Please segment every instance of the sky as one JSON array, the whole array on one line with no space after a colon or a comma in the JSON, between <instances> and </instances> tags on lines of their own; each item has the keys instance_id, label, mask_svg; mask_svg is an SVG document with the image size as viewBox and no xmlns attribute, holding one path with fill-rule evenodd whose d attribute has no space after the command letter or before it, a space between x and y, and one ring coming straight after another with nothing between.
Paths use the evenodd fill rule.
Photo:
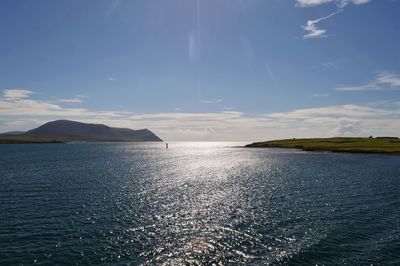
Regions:
<instances>
[{"instance_id":1,"label":"sky","mask_svg":"<svg viewBox=\"0 0 400 266\"><path fill-rule=\"evenodd\" d=\"M394 0L123 0L1 0L0 5L0 132L30 129L50 120L65 119L136 129L148 128L166 141L257 141L282 138L345 136L400 136L400 0Z\"/></svg>"}]
</instances>

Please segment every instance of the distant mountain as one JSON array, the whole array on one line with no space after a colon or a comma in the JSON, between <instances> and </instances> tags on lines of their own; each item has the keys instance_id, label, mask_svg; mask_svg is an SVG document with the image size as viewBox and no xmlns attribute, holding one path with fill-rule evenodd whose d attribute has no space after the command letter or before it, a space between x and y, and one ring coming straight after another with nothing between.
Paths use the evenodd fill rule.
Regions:
<instances>
[{"instance_id":1,"label":"distant mountain","mask_svg":"<svg viewBox=\"0 0 400 266\"><path fill-rule=\"evenodd\" d=\"M12 136L24 134L26 132L20 131L9 131L11 132L0 133L0 136Z\"/></svg>"},{"instance_id":2,"label":"distant mountain","mask_svg":"<svg viewBox=\"0 0 400 266\"><path fill-rule=\"evenodd\" d=\"M126 128L116 128L101 124L91 124L65 120L58 120L46 123L39 127L20 134L2 134L3 136L7 135L9 137L13 136L20 137L29 137L29 139L42 139L62 141L126 141L130 142L149 141L163 141L148 129L134 130Z\"/></svg>"}]
</instances>

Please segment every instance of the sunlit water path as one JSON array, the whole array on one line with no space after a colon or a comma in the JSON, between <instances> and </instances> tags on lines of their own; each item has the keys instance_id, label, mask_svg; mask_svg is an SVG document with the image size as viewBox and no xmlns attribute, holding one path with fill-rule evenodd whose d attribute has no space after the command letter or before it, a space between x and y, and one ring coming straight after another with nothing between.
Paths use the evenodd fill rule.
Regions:
<instances>
[{"instance_id":1,"label":"sunlit water path","mask_svg":"<svg viewBox=\"0 0 400 266\"><path fill-rule=\"evenodd\" d=\"M163 143L79 143L62 145L0 145L0 265L25 264L62 264L201 265L326 264L387 264L400 265L400 157L395 156L317 153L280 149L248 149L235 147L238 143L171 143L168 151Z\"/></svg>"}]
</instances>

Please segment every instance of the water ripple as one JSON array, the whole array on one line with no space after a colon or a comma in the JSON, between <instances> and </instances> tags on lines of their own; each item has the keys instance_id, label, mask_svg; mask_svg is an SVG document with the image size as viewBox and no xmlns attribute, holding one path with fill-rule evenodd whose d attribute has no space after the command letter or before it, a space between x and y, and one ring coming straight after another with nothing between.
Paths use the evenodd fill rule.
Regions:
<instances>
[{"instance_id":1,"label":"water ripple","mask_svg":"<svg viewBox=\"0 0 400 266\"><path fill-rule=\"evenodd\" d=\"M181 265L230 265L369 264L400 264L399 252L400 248L400 157L299 152L290 150L233 148L238 144L220 143L170 143L170 149L165 150L162 144L94 143L64 145L2 145L0 156L0 264L62 264L67 261L72 264Z\"/></svg>"}]
</instances>

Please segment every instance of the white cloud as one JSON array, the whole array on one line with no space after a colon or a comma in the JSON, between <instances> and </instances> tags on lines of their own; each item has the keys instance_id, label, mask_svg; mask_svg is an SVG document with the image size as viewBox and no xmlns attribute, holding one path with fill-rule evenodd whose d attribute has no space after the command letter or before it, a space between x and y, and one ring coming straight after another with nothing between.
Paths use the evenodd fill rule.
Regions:
<instances>
[{"instance_id":1,"label":"white cloud","mask_svg":"<svg viewBox=\"0 0 400 266\"><path fill-rule=\"evenodd\" d=\"M335 88L335 90L342 91L376 91L381 89L374 84L367 84L365 85L357 86L353 86L339 87Z\"/></svg>"},{"instance_id":2,"label":"white cloud","mask_svg":"<svg viewBox=\"0 0 400 266\"><path fill-rule=\"evenodd\" d=\"M347 86L339 87L335 88L335 90L342 91L379 91L384 90L390 88L400 88L400 76L389 72L382 72L377 75L375 79L366 84L355 86Z\"/></svg>"},{"instance_id":3,"label":"white cloud","mask_svg":"<svg viewBox=\"0 0 400 266\"><path fill-rule=\"evenodd\" d=\"M340 119L338 125L332 132L335 136L349 136L347 135L356 136L366 136L363 129L359 126L361 126L361 122L347 119Z\"/></svg>"},{"instance_id":4,"label":"white cloud","mask_svg":"<svg viewBox=\"0 0 400 266\"><path fill-rule=\"evenodd\" d=\"M316 19L307 21L306 25L302 26L303 29L308 32L308 33L303 36L304 39L309 39L326 37L327 30L317 27L317 24L324 20L334 16L339 13L350 3L357 5L361 5L369 2L371 0L296 0L296 5L300 7L311 7L333 2L337 5L337 11L334 12L326 16Z\"/></svg>"},{"instance_id":5,"label":"white cloud","mask_svg":"<svg viewBox=\"0 0 400 266\"><path fill-rule=\"evenodd\" d=\"M304 28L303 29L310 32L304 35L304 39L326 37L326 30L317 28L316 24L333 16L341 12L341 9L340 9L335 12L328 15L315 20L308 20L306 25L302 27Z\"/></svg>"},{"instance_id":6,"label":"white cloud","mask_svg":"<svg viewBox=\"0 0 400 266\"><path fill-rule=\"evenodd\" d=\"M343 117L350 118L373 118L382 116L386 116L395 114L399 114L398 109L395 112L384 109L380 109L356 105L339 105L337 106L333 106L301 109L289 112L273 113L267 115L270 117L284 119L300 119L305 120L310 119L321 118L322 117L335 119Z\"/></svg>"},{"instance_id":7,"label":"white cloud","mask_svg":"<svg viewBox=\"0 0 400 266\"><path fill-rule=\"evenodd\" d=\"M17 89L8 89L3 91L3 97L6 98L10 99L25 98L29 97L33 92L29 90Z\"/></svg>"},{"instance_id":8,"label":"white cloud","mask_svg":"<svg viewBox=\"0 0 400 266\"><path fill-rule=\"evenodd\" d=\"M237 111L207 112L199 113L176 111L178 112L142 114L128 112L106 111L100 111L94 112L84 108L69 108L43 100L35 100L27 98L7 98L3 96L0 100L0 131L27 130L50 120L59 119L69 119L85 122L106 124L111 126L132 128L133 129L148 128L165 140L169 141L173 140L190 141L196 140L211 141L255 141L281 138L308 137L388 135L398 136L400 131L400 107L395 103L379 108L350 104L299 109L291 111L252 115ZM388 82L396 83L391 79L383 79Z\"/></svg>"},{"instance_id":9,"label":"white cloud","mask_svg":"<svg viewBox=\"0 0 400 266\"><path fill-rule=\"evenodd\" d=\"M343 0L339 1L335 1L338 2L338 6L342 8L344 7L350 3L357 5L360 5L365 4L371 1L372 0Z\"/></svg>"},{"instance_id":10,"label":"white cloud","mask_svg":"<svg viewBox=\"0 0 400 266\"><path fill-rule=\"evenodd\" d=\"M380 85L384 85L394 87L400 87L400 76L392 73L387 72L383 72L379 74L378 75L376 79L376 83Z\"/></svg>"},{"instance_id":11,"label":"white cloud","mask_svg":"<svg viewBox=\"0 0 400 266\"><path fill-rule=\"evenodd\" d=\"M297 0L297 5L301 7L309 7L316 6L327 3L334 1L332 0Z\"/></svg>"},{"instance_id":12,"label":"white cloud","mask_svg":"<svg viewBox=\"0 0 400 266\"><path fill-rule=\"evenodd\" d=\"M82 108L65 108L53 103L49 101L39 100L35 100L27 98L33 93L28 90L4 90L3 97L4 98L0 98L0 115L3 116L72 116L76 117L83 116L109 116L113 117L118 116L126 113L122 112L106 111L95 112L91 112L86 109Z\"/></svg>"},{"instance_id":13,"label":"white cloud","mask_svg":"<svg viewBox=\"0 0 400 266\"><path fill-rule=\"evenodd\" d=\"M80 98L76 97L77 98L62 99L58 99L59 102L70 103L74 103L79 104L83 102Z\"/></svg>"},{"instance_id":14,"label":"white cloud","mask_svg":"<svg viewBox=\"0 0 400 266\"><path fill-rule=\"evenodd\" d=\"M339 105L323 107L301 109L288 112L267 114L267 116L279 121L283 124L290 123L293 127L291 128L296 135L302 135L307 137L346 136L367 136L372 135L376 136L381 135L399 136L400 124L399 120L400 116L400 109L394 109L374 108L356 105Z\"/></svg>"},{"instance_id":15,"label":"white cloud","mask_svg":"<svg viewBox=\"0 0 400 266\"><path fill-rule=\"evenodd\" d=\"M342 8L350 3L357 5L365 4L371 0L296 0L297 4L297 6L304 7L310 7L317 6L328 3L336 3L337 6L341 8Z\"/></svg>"}]
</instances>

